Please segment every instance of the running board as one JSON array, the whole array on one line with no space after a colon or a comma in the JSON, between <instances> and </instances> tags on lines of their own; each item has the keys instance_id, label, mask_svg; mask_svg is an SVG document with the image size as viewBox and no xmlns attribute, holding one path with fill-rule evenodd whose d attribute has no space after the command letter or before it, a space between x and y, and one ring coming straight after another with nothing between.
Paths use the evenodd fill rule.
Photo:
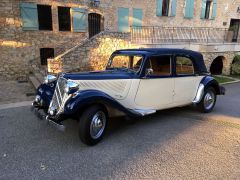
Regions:
<instances>
[{"instance_id":1,"label":"running board","mask_svg":"<svg viewBox=\"0 0 240 180\"><path fill-rule=\"evenodd\" d=\"M133 109L133 111L143 116L156 113L156 110L150 109Z\"/></svg>"}]
</instances>

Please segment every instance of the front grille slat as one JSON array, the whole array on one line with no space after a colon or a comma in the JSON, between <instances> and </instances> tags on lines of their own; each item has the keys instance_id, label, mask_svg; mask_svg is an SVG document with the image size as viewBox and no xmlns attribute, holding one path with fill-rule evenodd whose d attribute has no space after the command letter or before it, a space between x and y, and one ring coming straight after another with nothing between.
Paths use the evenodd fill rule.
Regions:
<instances>
[{"instance_id":1,"label":"front grille slat","mask_svg":"<svg viewBox=\"0 0 240 180\"><path fill-rule=\"evenodd\" d=\"M66 95L64 91L65 86L67 82L66 78L60 77L57 82L53 97L49 107L49 111L51 107L52 107L56 108L57 112L57 114L61 113L63 109L65 101L66 101Z\"/></svg>"}]
</instances>

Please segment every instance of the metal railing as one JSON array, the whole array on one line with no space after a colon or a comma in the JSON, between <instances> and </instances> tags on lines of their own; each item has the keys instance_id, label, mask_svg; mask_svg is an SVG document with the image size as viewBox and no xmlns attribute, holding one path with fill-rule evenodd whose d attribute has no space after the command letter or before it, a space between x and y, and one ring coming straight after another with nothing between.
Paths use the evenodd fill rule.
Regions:
<instances>
[{"instance_id":1,"label":"metal railing","mask_svg":"<svg viewBox=\"0 0 240 180\"><path fill-rule=\"evenodd\" d=\"M199 43L203 44L218 43L224 44L222 43L239 43L240 39L237 39L236 42L233 42L233 31L229 31L227 28L211 28L189 27L171 27L149 26L144 26L138 27L134 26L136 27L131 27L131 40L133 43L144 44L162 44L185 43Z\"/></svg>"}]
</instances>

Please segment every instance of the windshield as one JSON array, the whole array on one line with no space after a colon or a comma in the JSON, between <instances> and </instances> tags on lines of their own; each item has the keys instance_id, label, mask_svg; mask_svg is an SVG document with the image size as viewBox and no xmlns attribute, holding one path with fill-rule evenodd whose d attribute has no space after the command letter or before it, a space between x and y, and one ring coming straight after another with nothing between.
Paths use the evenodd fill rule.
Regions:
<instances>
[{"instance_id":1,"label":"windshield","mask_svg":"<svg viewBox=\"0 0 240 180\"><path fill-rule=\"evenodd\" d=\"M112 56L112 57L109 62L107 66L107 69L127 70L129 70L134 72L138 72L140 69L143 58L142 56L138 55L125 55L119 54L121 55L116 55Z\"/></svg>"}]
</instances>

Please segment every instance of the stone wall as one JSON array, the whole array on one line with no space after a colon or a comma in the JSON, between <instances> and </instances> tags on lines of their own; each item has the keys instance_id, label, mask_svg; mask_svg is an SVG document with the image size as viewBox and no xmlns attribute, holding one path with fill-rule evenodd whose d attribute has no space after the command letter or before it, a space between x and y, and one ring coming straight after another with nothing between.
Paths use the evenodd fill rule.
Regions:
<instances>
[{"instance_id":1,"label":"stone wall","mask_svg":"<svg viewBox=\"0 0 240 180\"><path fill-rule=\"evenodd\" d=\"M55 58L54 60L60 62L60 64L63 64L62 71L67 72L74 72L94 70L101 70L105 69L107 63L110 56L114 51L119 49L134 48L139 48L140 46L132 44L131 45L130 39L130 35L129 33L107 32L103 32L85 41L80 45L72 49L60 56Z\"/></svg>"},{"instance_id":2,"label":"stone wall","mask_svg":"<svg viewBox=\"0 0 240 180\"><path fill-rule=\"evenodd\" d=\"M58 31L58 21L57 6L79 6L80 0L65 1L37 0L26 0L22 1L16 0L1 0L0 7L0 53L1 51L0 60L0 80L24 78L28 75L32 68L30 62L39 66L40 62L40 48L55 48L55 55L59 54L85 39L87 37L87 33L83 33L63 32ZM52 11L53 31L24 31L22 28L22 24L20 14L20 2L34 2L38 4L46 4L52 6Z\"/></svg>"},{"instance_id":3,"label":"stone wall","mask_svg":"<svg viewBox=\"0 0 240 180\"><path fill-rule=\"evenodd\" d=\"M231 18L240 19L240 15L237 11L238 6L240 6L240 0L218 0L217 11L217 16L215 20L205 20L200 18L202 0L194 0L194 15L193 19L188 19L184 18L185 0L177 0L177 9L175 17L156 16L156 0L102 0L99 7L91 7L88 0L1 0L0 7L0 50L1 54L0 59L0 79L15 79L27 75L31 69L30 62L39 65L40 48L54 48L57 56L61 50L62 51L69 49L75 45L75 42L79 43L85 39L88 35L88 32L84 33L68 32L60 32L58 29L58 17L57 6L78 7L87 9L88 14L94 12L103 15L104 19L104 29L117 32L118 28L118 8L121 7L129 8L130 12L129 21L129 25L132 25L133 17L132 19L133 8L141 8L143 11L143 26L171 26L178 27L182 26L189 27L215 27L228 28L230 23ZM38 4L42 4L51 5L52 9L53 31L25 31L22 29L22 25L20 13L20 2L30 2ZM85 48L86 52L83 50L80 51L80 57L84 57L80 66L79 69L102 69L109 53L103 53L101 48L94 49L94 47L98 46L110 49L111 51L117 48L124 48L131 47L128 41L121 41L117 38L108 40L107 34L104 43L100 40L96 42L86 42L86 45L82 45L83 49ZM66 57L65 70L71 69L69 64L77 62L77 57ZM101 64L99 59L94 54L106 54L101 56L103 61ZM91 58L91 62L87 62L90 56ZM112 48L112 43L117 45ZM119 37L123 39L126 37ZM111 42L109 47L109 42Z\"/></svg>"},{"instance_id":4,"label":"stone wall","mask_svg":"<svg viewBox=\"0 0 240 180\"><path fill-rule=\"evenodd\" d=\"M90 39L86 40L79 45L71 49L65 53L51 60L60 68L54 72L73 72L101 70L105 69L107 63L110 56L114 51L120 49L133 48L137 48L152 47L149 45L137 45L130 42L130 33L107 32L103 32L95 36ZM205 51L202 52L206 66L208 71L210 71L210 67L213 61L218 57L222 57L223 65L223 74L229 75L232 62L234 57L238 53L237 51L215 52Z\"/></svg>"},{"instance_id":5,"label":"stone wall","mask_svg":"<svg viewBox=\"0 0 240 180\"><path fill-rule=\"evenodd\" d=\"M223 74L228 75L230 74L231 65L234 58L237 53L238 52L208 52L204 52L203 54L202 52L204 59L208 72L209 70L210 72L210 68L212 63L216 58L220 56L221 58L222 56L223 66Z\"/></svg>"}]
</instances>

